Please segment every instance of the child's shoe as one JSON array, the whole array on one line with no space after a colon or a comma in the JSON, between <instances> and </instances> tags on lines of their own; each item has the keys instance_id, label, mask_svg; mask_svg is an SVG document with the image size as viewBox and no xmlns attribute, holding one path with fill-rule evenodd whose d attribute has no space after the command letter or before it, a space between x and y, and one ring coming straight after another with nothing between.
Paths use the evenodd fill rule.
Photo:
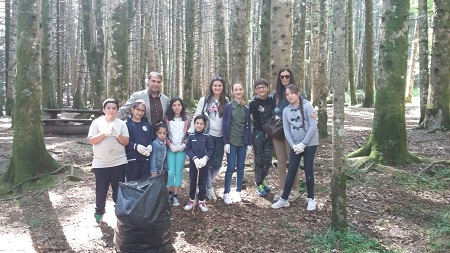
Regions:
<instances>
[{"instance_id":1,"label":"child's shoe","mask_svg":"<svg viewBox=\"0 0 450 253\"><path fill-rule=\"evenodd\" d=\"M180 203L178 199L178 197L174 196L172 201L172 205L175 207L177 207L181 204Z\"/></svg>"},{"instance_id":2,"label":"child's shoe","mask_svg":"<svg viewBox=\"0 0 450 253\"><path fill-rule=\"evenodd\" d=\"M307 211L312 211L316 209L316 203L314 199L312 198L306 198L307 206Z\"/></svg>"},{"instance_id":3,"label":"child's shoe","mask_svg":"<svg viewBox=\"0 0 450 253\"><path fill-rule=\"evenodd\" d=\"M196 200L190 199L188 203L184 208L184 210L188 211L192 210L195 204L194 200L195 201Z\"/></svg>"},{"instance_id":4,"label":"child's shoe","mask_svg":"<svg viewBox=\"0 0 450 253\"><path fill-rule=\"evenodd\" d=\"M287 200L283 200L285 199L280 198L278 201L271 205L272 208L277 209L284 207L289 207L290 205L289 201Z\"/></svg>"},{"instance_id":5,"label":"child's shoe","mask_svg":"<svg viewBox=\"0 0 450 253\"><path fill-rule=\"evenodd\" d=\"M259 195L260 196L262 197L267 195L266 190L265 192L264 187L261 183L261 185L257 186L256 190Z\"/></svg>"},{"instance_id":6,"label":"child's shoe","mask_svg":"<svg viewBox=\"0 0 450 253\"><path fill-rule=\"evenodd\" d=\"M206 205L205 201L199 201L199 206L200 210L204 212L208 211L208 207Z\"/></svg>"},{"instance_id":7,"label":"child's shoe","mask_svg":"<svg viewBox=\"0 0 450 253\"><path fill-rule=\"evenodd\" d=\"M101 223L103 218L103 214L101 213L95 213L94 216L97 223Z\"/></svg>"},{"instance_id":8,"label":"child's shoe","mask_svg":"<svg viewBox=\"0 0 450 253\"><path fill-rule=\"evenodd\" d=\"M232 202L231 197L229 193L225 193L223 196L224 203L227 205L231 204Z\"/></svg>"},{"instance_id":9,"label":"child's shoe","mask_svg":"<svg viewBox=\"0 0 450 253\"><path fill-rule=\"evenodd\" d=\"M235 192L235 193L233 197L233 202L237 203L242 201L241 192Z\"/></svg>"},{"instance_id":10,"label":"child's shoe","mask_svg":"<svg viewBox=\"0 0 450 253\"><path fill-rule=\"evenodd\" d=\"M271 188L270 187L264 179L262 183L262 184L264 188L264 189L266 192L271 191Z\"/></svg>"}]
</instances>

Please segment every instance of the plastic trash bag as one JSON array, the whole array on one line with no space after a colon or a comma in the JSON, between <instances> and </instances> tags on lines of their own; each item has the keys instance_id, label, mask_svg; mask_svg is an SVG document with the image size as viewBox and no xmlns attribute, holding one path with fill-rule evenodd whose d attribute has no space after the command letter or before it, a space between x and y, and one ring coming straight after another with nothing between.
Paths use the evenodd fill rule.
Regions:
<instances>
[{"instance_id":1,"label":"plastic trash bag","mask_svg":"<svg viewBox=\"0 0 450 253\"><path fill-rule=\"evenodd\" d=\"M147 179L146 180L125 182L119 185L118 197L116 205L115 213L118 219L114 237L114 241L117 252L132 253L145 253L174 252L171 237L171 226L170 222L171 210L171 206L169 201L167 187L163 175Z\"/></svg>"}]
</instances>

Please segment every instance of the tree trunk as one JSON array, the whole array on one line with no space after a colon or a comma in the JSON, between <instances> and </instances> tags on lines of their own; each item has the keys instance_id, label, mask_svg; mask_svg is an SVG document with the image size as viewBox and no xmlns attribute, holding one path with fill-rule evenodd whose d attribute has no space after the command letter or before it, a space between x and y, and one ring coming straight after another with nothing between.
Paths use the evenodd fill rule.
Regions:
<instances>
[{"instance_id":1,"label":"tree trunk","mask_svg":"<svg viewBox=\"0 0 450 253\"><path fill-rule=\"evenodd\" d=\"M260 76L267 80L271 83L272 78L271 71L271 39L260 39ZM261 10L261 20L260 24L261 30L260 29L261 38L270 33L271 29L271 0L263 0Z\"/></svg>"},{"instance_id":2,"label":"tree trunk","mask_svg":"<svg viewBox=\"0 0 450 253\"><path fill-rule=\"evenodd\" d=\"M331 219L331 227L337 230L344 230L347 228L346 191L346 179L344 163L345 158L344 125L344 120L345 116L344 112L345 92L345 88L347 84L348 73L341 69L345 69L344 62L340 59L343 59L346 52L349 53L346 49L346 23L345 0L335 0L333 4L333 30L332 59L331 78L333 81L333 92L334 96L333 109L333 138L332 142L333 158L333 165L331 185L332 212Z\"/></svg>"},{"instance_id":3,"label":"tree trunk","mask_svg":"<svg viewBox=\"0 0 450 253\"><path fill-rule=\"evenodd\" d=\"M419 31L418 28L418 19L416 19L414 23L415 24L413 30L413 38L411 42L411 53L409 63L410 61L409 67L407 73L407 81L406 88L405 101L406 103L410 103L412 102L413 94L413 90L415 82L415 69L417 57L418 47L418 43L417 43Z\"/></svg>"},{"instance_id":4,"label":"tree trunk","mask_svg":"<svg viewBox=\"0 0 450 253\"><path fill-rule=\"evenodd\" d=\"M355 78L354 55L354 35L353 30L354 32L353 25L354 21L353 16L353 0L348 0L348 11L347 16L348 32L347 36L348 48L347 47L348 55L347 54L348 62L349 74L348 78L349 82L349 88L350 100L351 105L356 105L356 99Z\"/></svg>"},{"instance_id":5,"label":"tree trunk","mask_svg":"<svg viewBox=\"0 0 450 253\"><path fill-rule=\"evenodd\" d=\"M395 165L408 163L419 160L410 153L407 148L407 138L405 114L405 97L404 97L406 82L405 76L407 65L408 33L408 29L409 19L404 18L409 15L410 4L409 0L391 0L383 3L382 32L382 39L380 47L380 67L377 88L373 129L371 133L369 141L360 149L350 154L349 157L368 156L376 163L391 165Z\"/></svg>"},{"instance_id":6,"label":"tree trunk","mask_svg":"<svg viewBox=\"0 0 450 253\"><path fill-rule=\"evenodd\" d=\"M184 102L186 106L190 108L194 106L194 101L193 94L191 91L194 85L193 79L194 73L194 56L195 46L194 42L195 30L195 5L186 1L185 10L186 8L185 27L185 59L184 66L185 70L184 75Z\"/></svg>"},{"instance_id":7,"label":"tree trunk","mask_svg":"<svg viewBox=\"0 0 450 253\"><path fill-rule=\"evenodd\" d=\"M320 43L319 39L320 27L320 1L312 1L311 4L312 5L311 10L311 44L310 48L311 52L310 54L311 70L311 99L313 106L317 106L319 102L319 54Z\"/></svg>"},{"instance_id":8,"label":"tree trunk","mask_svg":"<svg viewBox=\"0 0 450 253\"><path fill-rule=\"evenodd\" d=\"M45 95L43 97L42 106L45 108L59 108L58 104L55 97L56 93L54 86L55 85L52 65L51 54L50 42L52 37L50 27L52 23L51 20L50 4L49 0L42 1L42 10L42 56L41 54L42 62L42 90Z\"/></svg>"},{"instance_id":9,"label":"tree trunk","mask_svg":"<svg viewBox=\"0 0 450 253\"><path fill-rule=\"evenodd\" d=\"M306 0L294 0L293 13L292 50L292 70L297 73L296 80L298 86L304 90L305 90L305 42L306 18ZM268 34L269 32L262 34ZM266 73L270 73L269 71Z\"/></svg>"},{"instance_id":10,"label":"tree trunk","mask_svg":"<svg viewBox=\"0 0 450 253\"><path fill-rule=\"evenodd\" d=\"M272 2L271 37L272 44L271 47L272 64L271 68L272 80L275 80L279 70L283 67L289 66L289 64L291 61L292 23L291 14L291 5L290 1L280 0L273 0Z\"/></svg>"},{"instance_id":11,"label":"tree trunk","mask_svg":"<svg viewBox=\"0 0 450 253\"><path fill-rule=\"evenodd\" d=\"M428 8L427 4L427 0L418 0L419 18L418 22L419 30L419 64L420 72L419 77L420 99L420 114L419 125L423 125L425 117L428 96L429 82L428 56L428 16L427 12Z\"/></svg>"},{"instance_id":12,"label":"tree trunk","mask_svg":"<svg viewBox=\"0 0 450 253\"><path fill-rule=\"evenodd\" d=\"M10 6L5 8L6 15L5 18L6 25L5 26L6 30L5 32L6 36L8 36L5 40L5 67L6 71L5 78L6 93L5 110L5 114L9 116L13 115L14 100L15 96L16 76L16 63L17 59L16 55L17 47L17 0L6 1ZM6 13L9 12L9 15Z\"/></svg>"},{"instance_id":13,"label":"tree trunk","mask_svg":"<svg viewBox=\"0 0 450 253\"><path fill-rule=\"evenodd\" d=\"M319 108L318 115L318 128L319 136L323 138L328 137L328 130L327 123L328 119L327 110L327 98L329 93L328 82L328 67L327 63L328 57L328 51L327 44L328 32L327 20L328 22L327 0L320 0L320 19L319 48L319 66L318 73L319 77L317 85L318 87L318 102L317 104Z\"/></svg>"},{"instance_id":14,"label":"tree trunk","mask_svg":"<svg viewBox=\"0 0 450 253\"><path fill-rule=\"evenodd\" d=\"M368 108L373 107L374 103L374 73L373 64L374 52L373 29L373 0L365 0L366 7L365 31L365 36L364 59L364 71L365 75L364 90L364 101L362 106Z\"/></svg>"},{"instance_id":15,"label":"tree trunk","mask_svg":"<svg viewBox=\"0 0 450 253\"><path fill-rule=\"evenodd\" d=\"M17 74L17 93L14 106L14 118L15 122L14 127L12 156L8 170L5 176L5 180L15 184L36 175L52 171L60 166L46 150L44 141L42 124L41 119L42 115L41 106L42 99L41 68L41 50L42 30L41 26L42 16L42 8L41 1L31 0L18 0L18 33L21 35L18 41L17 54L17 68L21 70Z\"/></svg>"},{"instance_id":16,"label":"tree trunk","mask_svg":"<svg viewBox=\"0 0 450 253\"><path fill-rule=\"evenodd\" d=\"M433 43L430 73L430 86L426 111L426 116L424 126L431 130L443 127L450 128L450 120L449 116L450 110L449 106L450 92L450 87L449 83L450 75L450 67L449 63L450 57L450 47L448 46L450 42L450 2L443 0L434 0L435 10L433 33Z\"/></svg>"}]
</instances>

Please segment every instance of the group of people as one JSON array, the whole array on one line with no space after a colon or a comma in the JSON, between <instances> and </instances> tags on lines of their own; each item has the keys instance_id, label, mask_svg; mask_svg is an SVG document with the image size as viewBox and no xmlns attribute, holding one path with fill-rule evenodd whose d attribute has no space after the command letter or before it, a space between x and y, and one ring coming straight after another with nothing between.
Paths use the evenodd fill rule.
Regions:
<instances>
[{"instance_id":1,"label":"group of people","mask_svg":"<svg viewBox=\"0 0 450 253\"><path fill-rule=\"evenodd\" d=\"M94 120L90 127L88 135L89 143L93 145L94 155L92 167L95 174L96 186L96 206L95 215L96 221L100 222L105 212L106 197L110 184L113 191L113 199L116 203L119 182L138 180L163 174L167 180L169 199L174 207L180 206L179 194L182 183L182 178L186 155L189 159L189 199L184 209L192 210L197 203L200 210L207 211L206 198L216 202L217 198L213 185L214 180L222 166L223 157L225 153L227 162L224 185L223 200L226 205L242 201L241 195L246 157L253 151L255 188L259 196L266 196L271 189L265 180L272 163L272 153L275 148L280 192L275 193L272 208L286 207L299 196L298 187L298 167L303 157L307 191L307 211L315 210L313 163L318 144L317 113L296 84L292 70L288 68L282 68L277 75L276 92L270 96L268 80L258 79L254 82L255 96L247 106L244 99L244 85L239 82L233 83L231 101L226 97L226 83L223 77L215 77L211 79L207 95L200 98L192 121L186 114L185 106L182 99L178 97L170 99L161 93L162 75L157 72L150 72L147 89L133 93L128 101L120 109L117 100L110 98L105 100L103 104L104 115ZM273 116L282 119L285 139L271 139L263 129L263 125ZM231 190L232 178L235 168L237 172L234 191Z\"/></svg>"}]
</instances>

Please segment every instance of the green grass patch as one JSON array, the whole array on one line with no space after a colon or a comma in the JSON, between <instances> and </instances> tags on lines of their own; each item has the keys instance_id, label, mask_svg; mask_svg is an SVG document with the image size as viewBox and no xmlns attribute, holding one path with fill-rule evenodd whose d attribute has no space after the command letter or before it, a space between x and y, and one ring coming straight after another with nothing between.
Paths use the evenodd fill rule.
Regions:
<instances>
[{"instance_id":1,"label":"green grass patch","mask_svg":"<svg viewBox=\"0 0 450 253\"><path fill-rule=\"evenodd\" d=\"M326 234L322 235L316 235L309 233L305 235L311 239L311 246L308 248L309 252L315 253L330 252L352 253L355 252L369 252L373 253L378 252L391 252L384 248L378 241L374 239L368 238L356 232L351 231L341 232L342 231L329 230Z\"/></svg>"},{"instance_id":2,"label":"green grass patch","mask_svg":"<svg viewBox=\"0 0 450 253\"><path fill-rule=\"evenodd\" d=\"M426 233L428 242L430 246L430 252L450 252L450 210L442 210L442 212L435 213L434 217L433 222L434 227L427 229Z\"/></svg>"},{"instance_id":3,"label":"green grass patch","mask_svg":"<svg viewBox=\"0 0 450 253\"><path fill-rule=\"evenodd\" d=\"M450 168L446 167L432 167L425 173L421 173L420 175L414 174L400 174L395 177L400 184L404 187L408 189L421 190L429 190L433 192L438 192L445 189L450 189Z\"/></svg>"}]
</instances>

